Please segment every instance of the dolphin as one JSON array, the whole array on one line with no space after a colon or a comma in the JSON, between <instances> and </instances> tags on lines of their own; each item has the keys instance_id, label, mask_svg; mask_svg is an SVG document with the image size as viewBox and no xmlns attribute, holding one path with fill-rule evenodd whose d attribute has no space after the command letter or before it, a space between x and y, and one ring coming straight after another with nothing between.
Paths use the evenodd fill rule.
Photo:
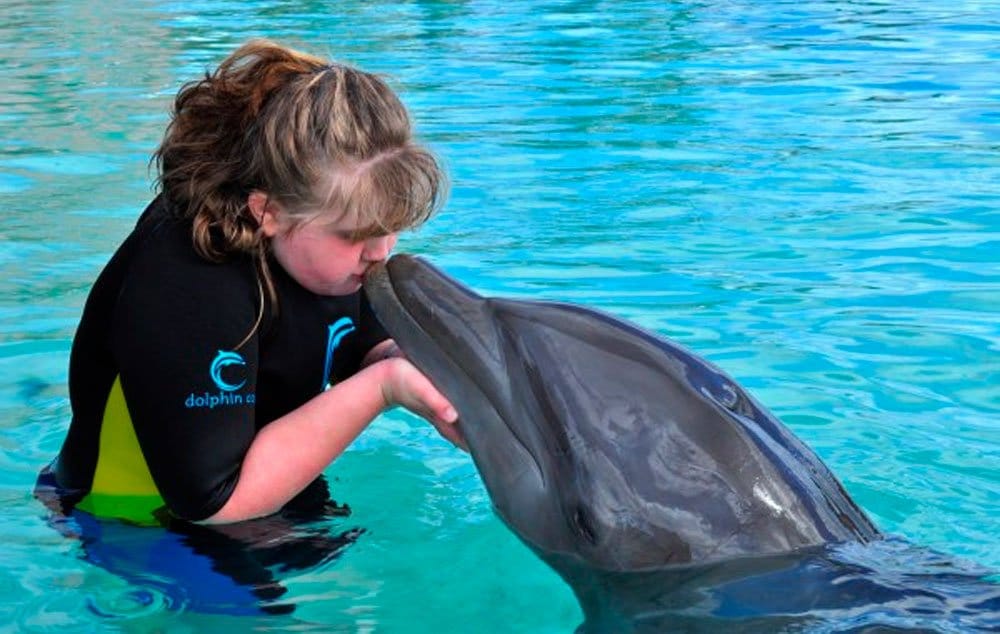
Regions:
<instances>
[{"instance_id":1,"label":"dolphin","mask_svg":"<svg viewBox=\"0 0 1000 634\"><path fill-rule=\"evenodd\" d=\"M722 370L671 341L606 314L577 305L482 297L420 258L400 253L370 270L363 286L375 313L405 354L455 406L467 445L499 518L573 588L585 615L584 629L596 631L638 631L645 615L669 613L675 619L704 597L705 583L729 588L738 595L757 583L786 585L796 569L827 570L822 549L833 544L864 544L880 541L881 533L816 454ZM791 613L819 605L814 595L793 583L784 593L798 603ZM774 631L775 622L767 620L760 631ZM832 583L840 569L821 578ZM649 630L657 631L664 623L654 620Z\"/></svg>"}]
</instances>

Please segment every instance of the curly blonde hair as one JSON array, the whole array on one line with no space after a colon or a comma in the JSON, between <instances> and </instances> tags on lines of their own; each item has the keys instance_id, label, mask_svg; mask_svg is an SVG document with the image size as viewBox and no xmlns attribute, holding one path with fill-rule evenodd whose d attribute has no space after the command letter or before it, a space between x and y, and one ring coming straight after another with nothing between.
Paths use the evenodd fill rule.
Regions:
<instances>
[{"instance_id":1,"label":"curly blonde hair","mask_svg":"<svg viewBox=\"0 0 1000 634\"><path fill-rule=\"evenodd\" d=\"M249 194L258 189L279 204L293 224L330 213L358 218L354 240L419 226L442 205L446 187L445 175L433 154L413 141L410 117L394 91L379 77L344 64L334 63L263 40L253 40L240 47L224 60L215 72L182 87L177 96L165 137L153 157L157 167L159 188L175 210L193 220L193 246L199 254L210 261L221 261L234 252L256 255L259 282L276 308L277 298L267 262L268 243L247 204Z\"/></svg>"}]
</instances>

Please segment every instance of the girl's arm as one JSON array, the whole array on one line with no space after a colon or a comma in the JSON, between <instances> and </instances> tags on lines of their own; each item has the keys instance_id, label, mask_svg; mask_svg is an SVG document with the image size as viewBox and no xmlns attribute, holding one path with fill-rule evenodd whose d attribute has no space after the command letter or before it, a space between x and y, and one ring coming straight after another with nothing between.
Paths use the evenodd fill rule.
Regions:
<instances>
[{"instance_id":1,"label":"girl's arm","mask_svg":"<svg viewBox=\"0 0 1000 634\"><path fill-rule=\"evenodd\" d=\"M445 437L460 445L463 441L454 426L458 416L449 403L411 363L401 358L391 358L373 363L349 378L338 383L291 412L263 427L253 440L242 464L238 482L227 502L219 511L204 521L208 523L227 523L268 515L277 511L318 476L364 429L383 410L394 405L403 405L431 421Z\"/></svg>"},{"instance_id":2,"label":"girl's arm","mask_svg":"<svg viewBox=\"0 0 1000 634\"><path fill-rule=\"evenodd\" d=\"M362 369L373 363L392 358L399 358L406 359L406 357L393 339L386 339L376 345L367 353L362 361L361 365ZM432 423L439 433L453 444L463 450L468 451L467 445L458 425L439 422L435 417L424 412L422 416Z\"/></svg>"}]
</instances>

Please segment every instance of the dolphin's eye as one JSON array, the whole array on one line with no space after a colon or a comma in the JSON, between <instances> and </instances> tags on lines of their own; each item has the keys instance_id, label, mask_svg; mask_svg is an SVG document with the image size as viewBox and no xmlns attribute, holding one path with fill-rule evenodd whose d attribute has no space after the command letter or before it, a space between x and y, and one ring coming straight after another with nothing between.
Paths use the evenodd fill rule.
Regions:
<instances>
[{"instance_id":1,"label":"dolphin's eye","mask_svg":"<svg viewBox=\"0 0 1000 634\"><path fill-rule=\"evenodd\" d=\"M596 545L597 541L596 533L590 521L590 519L583 507L577 506L573 512L571 520L571 524L574 531L591 545Z\"/></svg>"}]
</instances>

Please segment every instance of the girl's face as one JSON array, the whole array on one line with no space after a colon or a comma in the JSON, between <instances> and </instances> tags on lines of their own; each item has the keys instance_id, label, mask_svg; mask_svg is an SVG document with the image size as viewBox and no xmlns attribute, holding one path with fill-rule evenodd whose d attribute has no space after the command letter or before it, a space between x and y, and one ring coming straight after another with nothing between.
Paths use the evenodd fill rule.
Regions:
<instances>
[{"instance_id":1,"label":"girl's face","mask_svg":"<svg viewBox=\"0 0 1000 634\"><path fill-rule=\"evenodd\" d=\"M351 236L358 228L356 218L343 217L332 223L326 222L321 218L294 225L283 211L272 201L268 201L261 216L261 227L265 235L270 238L274 256L285 271L303 287L316 294L330 296L352 294L361 288L364 274L372 264L386 259L397 241L397 234L381 235L354 241Z\"/></svg>"}]
</instances>

